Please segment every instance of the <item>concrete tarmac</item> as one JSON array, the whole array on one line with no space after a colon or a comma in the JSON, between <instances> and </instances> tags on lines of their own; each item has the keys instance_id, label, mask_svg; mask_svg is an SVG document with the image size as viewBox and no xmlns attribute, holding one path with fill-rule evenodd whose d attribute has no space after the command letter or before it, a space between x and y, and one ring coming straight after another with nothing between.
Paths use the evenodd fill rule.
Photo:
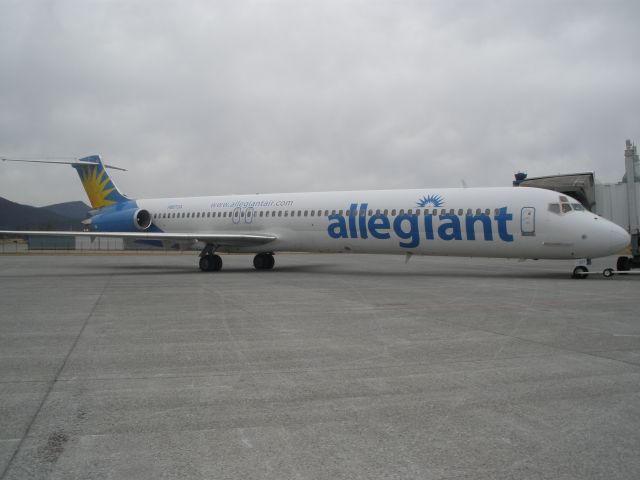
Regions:
<instances>
[{"instance_id":1,"label":"concrete tarmac","mask_svg":"<svg viewBox=\"0 0 640 480\"><path fill-rule=\"evenodd\" d=\"M277 255L275 271L253 271L250 256L225 256L222 273L200 273L195 255L52 255L0 256L0 479L375 479L640 479L640 316L638 312L640 277L569 279L572 262L520 262L503 260L413 257L406 265L403 257L360 255L290 255ZM613 265L616 259L604 259L592 269Z\"/></svg>"}]
</instances>

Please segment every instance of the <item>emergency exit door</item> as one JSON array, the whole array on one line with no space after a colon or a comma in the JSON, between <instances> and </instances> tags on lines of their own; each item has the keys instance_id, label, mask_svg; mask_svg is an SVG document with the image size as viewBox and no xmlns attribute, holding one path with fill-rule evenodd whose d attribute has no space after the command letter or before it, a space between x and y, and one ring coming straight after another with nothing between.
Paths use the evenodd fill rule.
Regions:
<instances>
[{"instance_id":1,"label":"emergency exit door","mask_svg":"<svg viewBox=\"0 0 640 480\"><path fill-rule=\"evenodd\" d=\"M535 207L524 207L521 211L521 232L523 236L535 236Z\"/></svg>"}]
</instances>

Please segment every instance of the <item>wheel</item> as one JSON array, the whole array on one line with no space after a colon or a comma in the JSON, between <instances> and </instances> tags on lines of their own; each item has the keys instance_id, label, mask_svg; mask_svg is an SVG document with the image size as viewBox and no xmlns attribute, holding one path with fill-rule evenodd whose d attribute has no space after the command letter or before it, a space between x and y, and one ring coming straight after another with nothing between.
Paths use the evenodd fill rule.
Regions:
<instances>
[{"instance_id":1,"label":"wheel","mask_svg":"<svg viewBox=\"0 0 640 480\"><path fill-rule=\"evenodd\" d=\"M617 259L616 269L620 271L629 271L631 268L632 259L628 257L622 256Z\"/></svg>"},{"instance_id":2,"label":"wheel","mask_svg":"<svg viewBox=\"0 0 640 480\"><path fill-rule=\"evenodd\" d=\"M614 272L612 268L607 268L603 271L603 275L605 278L609 278L613 276L614 274Z\"/></svg>"},{"instance_id":3,"label":"wheel","mask_svg":"<svg viewBox=\"0 0 640 480\"><path fill-rule=\"evenodd\" d=\"M221 270L222 266L222 260L220 256L215 254L211 255L212 254L207 254L200 257L199 264L199 268L203 271L211 272L212 271L217 271Z\"/></svg>"},{"instance_id":4,"label":"wheel","mask_svg":"<svg viewBox=\"0 0 640 480\"><path fill-rule=\"evenodd\" d=\"M263 253L257 254L254 258L253 263L254 267L258 270L268 270L273 268L275 261L273 255L269 253Z\"/></svg>"},{"instance_id":5,"label":"wheel","mask_svg":"<svg viewBox=\"0 0 640 480\"><path fill-rule=\"evenodd\" d=\"M212 258L212 265L210 269L210 271L219 271L221 270L223 265L222 258L218 255L215 254L211 256Z\"/></svg>"},{"instance_id":6,"label":"wheel","mask_svg":"<svg viewBox=\"0 0 640 480\"><path fill-rule=\"evenodd\" d=\"M586 267L582 266L578 266L573 270L572 277L572 278L577 279L583 279L587 278L587 274L588 270Z\"/></svg>"},{"instance_id":7,"label":"wheel","mask_svg":"<svg viewBox=\"0 0 640 480\"><path fill-rule=\"evenodd\" d=\"M205 255L200 257L199 262L199 268L203 271L210 271L210 269L213 263L211 256L212 255Z\"/></svg>"}]
</instances>

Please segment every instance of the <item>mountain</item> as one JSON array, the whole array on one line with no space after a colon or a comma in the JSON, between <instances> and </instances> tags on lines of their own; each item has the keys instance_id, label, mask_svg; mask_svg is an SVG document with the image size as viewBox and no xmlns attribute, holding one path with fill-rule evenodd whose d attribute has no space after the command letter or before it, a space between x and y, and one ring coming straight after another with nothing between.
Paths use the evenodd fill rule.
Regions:
<instances>
[{"instance_id":1,"label":"mountain","mask_svg":"<svg viewBox=\"0 0 640 480\"><path fill-rule=\"evenodd\" d=\"M72 202L68 202L49 205L41 208L62 216L80 221L87 218L88 213L92 208L80 201L74 201Z\"/></svg>"},{"instance_id":2,"label":"mountain","mask_svg":"<svg viewBox=\"0 0 640 480\"><path fill-rule=\"evenodd\" d=\"M86 218L86 214L91 208L81 202L71 202L41 207L35 207L16 203L0 197L0 229L15 230L82 230L82 226L81 221Z\"/></svg>"}]
</instances>

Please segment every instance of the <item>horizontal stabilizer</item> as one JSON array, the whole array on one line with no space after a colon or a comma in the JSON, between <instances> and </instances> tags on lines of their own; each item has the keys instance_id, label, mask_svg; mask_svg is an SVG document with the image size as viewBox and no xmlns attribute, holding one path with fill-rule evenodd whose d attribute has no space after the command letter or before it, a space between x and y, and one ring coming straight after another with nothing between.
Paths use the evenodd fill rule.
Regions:
<instances>
[{"instance_id":1,"label":"horizontal stabilizer","mask_svg":"<svg viewBox=\"0 0 640 480\"><path fill-rule=\"evenodd\" d=\"M53 160L18 159L5 158L1 158L2 161L19 162L36 163L59 164L65 164L73 166L95 166L95 162L90 162L80 159L71 159L67 161ZM103 164L103 167L122 171L127 171L126 169L119 167L106 164Z\"/></svg>"}]
</instances>

